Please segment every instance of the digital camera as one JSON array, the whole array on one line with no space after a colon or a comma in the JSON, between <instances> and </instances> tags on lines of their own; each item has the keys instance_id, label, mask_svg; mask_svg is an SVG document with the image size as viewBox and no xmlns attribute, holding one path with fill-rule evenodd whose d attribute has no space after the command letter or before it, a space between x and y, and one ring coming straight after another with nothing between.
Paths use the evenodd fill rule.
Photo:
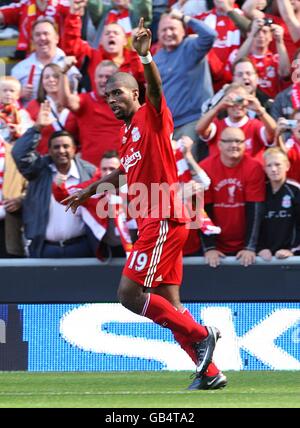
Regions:
<instances>
[{"instance_id":1,"label":"digital camera","mask_svg":"<svg viewBox=\"0 0 300 428\"><path fill-rule=\"evenodd\" d=\"M296 120L287 120L287 124L289 129L293 129L297 127L298 121Z\"/></svg>"},{"instance_id":2,"label":"digital camera","mask_svg":"<svg viewBox=\"0 0 300 428\"><path fill-rule=\"evenodd\" d=\"M264 25L267 26L271 26L273 23L273 19L271 18L264 18Z\"/></svg>"},{"instance_id":3,"label":"digital camera","mask_svg":"<svg viewBox=\"0 0 300 428\"><path fill-rule=\"evenodd\" d=\"M233 99L233 103L236 104L243 104L245 98L243 96L239 95L237 96Z\"/></svg>"}]
</instances>

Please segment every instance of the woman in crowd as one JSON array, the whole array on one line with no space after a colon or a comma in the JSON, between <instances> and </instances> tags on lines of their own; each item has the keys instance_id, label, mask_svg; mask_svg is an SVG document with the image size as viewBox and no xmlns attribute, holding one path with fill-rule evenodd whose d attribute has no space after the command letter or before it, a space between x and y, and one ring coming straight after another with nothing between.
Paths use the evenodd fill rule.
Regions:
<instances>
[{"instance_id":1,"label":"woman in crowd","mask_svg":"<svg viewBox=\"0 0 300 428\"><path fill-rule=\"evenodd\" d=\"M42 103L47 100L50 102L51 110L51 117L53 120L52 124L44 128L41 133L41 137L37 149L40 154L48 154L48 141L50 136L54 131L65 130L77 137L77 123L74 114L68 109L61 106L58 101L58 87L59 77L62 72L61 68L57 65L52 63L45 66L42 72L38 89L38 96L28 104L26 108L34 121L36 120Z\"/></svg>"}]
</instances>

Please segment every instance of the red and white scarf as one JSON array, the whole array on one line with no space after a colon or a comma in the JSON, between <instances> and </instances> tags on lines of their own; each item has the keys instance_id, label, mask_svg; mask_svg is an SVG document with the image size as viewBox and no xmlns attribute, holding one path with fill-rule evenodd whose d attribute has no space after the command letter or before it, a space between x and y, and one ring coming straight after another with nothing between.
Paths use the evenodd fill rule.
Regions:
<instances>
[{"instance_id":1,"label":"red and white scarf","mask_svg":"<svg viewBox=\"0 0 300 428\"><path fill-rule=\"evenodd\" d=\"M5 145L3 140L0 136L0 221L5 215L5 211L3 205L3 181L4 177L5 161Z\"/></svg>"},{"instance_id":2,"label":"red and white scarf","mask_svg":"<svg viewBox=\"0 0 300 428\"><path fill-rule=\"evenodd\" d=\"M296 82L292 87L291 99L292 103L293 109L297 111L300 110L300 84L299 86Z\"/></svg>"},{"instance_id":3,"label":"red and white scarf","mask_svg":"<svg viewBox=\"0 0 300 428\"><path fill-rule=\"evenodd\" d=\"M129 37L130 39L132 31L132 27L128 9L124 8L120 8L122 9L114 9L110 10L107 16L105 21L105 25L111 24L112 23L116 23L122 27L128 39Z\"/></svg>"}]
</instances>

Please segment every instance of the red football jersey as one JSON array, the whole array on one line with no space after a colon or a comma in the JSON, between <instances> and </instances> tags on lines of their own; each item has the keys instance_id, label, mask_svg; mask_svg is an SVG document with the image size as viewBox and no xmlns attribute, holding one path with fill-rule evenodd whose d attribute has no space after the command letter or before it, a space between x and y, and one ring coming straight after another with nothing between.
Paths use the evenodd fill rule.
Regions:
<instances>
[{"instance_id":1,"label":"red football jersey","mask_svg":"<svg viewBox=\"0 0 300 428\"><path fill-rule=\"evenodd\" d=\"M209 151L209 155L214 155L219 153L218 145L217 144L224 129L228 127L237 127L242 129L245 134L246 138L246 153L253 157L259 156L260 152L262 152L267 146L272 144L272 142L268 142L264 125L260 120L256 119L251 119L247 116L244 116L244 118L238 122L232 122L229 117L221 120L219 119L214 119L212 123L211 122L212 128L211 133L208 139L204 139L208 143Z\"/></svg>"},{"instance_id":2,"label":"red football jersey","mask_svg":"<svg viewBox=\"0 0 300 428\"><path fill-rule=\"evenodd\" d=\"M273 54L269 50L265 55L261 56L253 55L249 55L249 57L255 65L258 73L258 87L271 98L275 98L277 94L281 91L281 81L280 77L278 73L279 65L279 58L278 54Z\"/></svg>"},{"instance_id":3,"label":"red football jersey","mask_svg":"<svg viewBox=\"0 0 300 428\"><path fill-rule=\"evenodd\" d=\"M227 167L221 162L220 155L210 156L199 164L204 169L211 179L211 183L210 187L205 193L205 204L213 203L213 214L212 219L214 223L221 228L221 234L216 235L217 249L225 253L230 253L239 251L244 248L246 228L246 221L245 202L263 202L265 198L265 177L263 169L259 162L248 156L244 157L238 166L231 168Z\"/></svg>"},{"instance_id":4,"label":"red football jersey","mask_svg":"<svg viewBox=\"0 0 300 428\"><path fill-rule=\"evenodd\" d=\"M182 224L187 221L182 203L177 196L178 188L178 181L176 163L172 148L171 141L173 130L173 122L171 113L166 104L166 100L163 96L159 113L146 97L146 102L135 114L128 129L125 124L121 130L121 142L119 150L122 171L127 174L129 209L129 213L131 217L137 218L140 230L144 221L155 221L168 218ZM138 213L132 212L135 208Z\"/></svg>"},{"instance_id":5,"label":"red football jersey","mask_svg":"<svg viewBox=\"0 0 300 428\"><path fill-rule=\"evenodd\" d=\"M98 167L101 159L104 153L109 150L118 150L119 142L119 133L123 122L116 119L112 111L104 99L98 96L93 92L80 94L80 109L74 113L77 119L79 130L79 136L82 158L92 163Z\"/></svg>"}]
</instances>

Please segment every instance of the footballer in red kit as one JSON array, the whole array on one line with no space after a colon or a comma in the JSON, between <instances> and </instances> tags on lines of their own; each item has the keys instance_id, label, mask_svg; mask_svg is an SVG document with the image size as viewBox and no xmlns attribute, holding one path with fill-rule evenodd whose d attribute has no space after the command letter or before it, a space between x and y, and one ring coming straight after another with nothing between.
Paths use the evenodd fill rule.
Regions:
<instances>
[{"instance_id":1,"label":"footballer in red kit","mask_svg":"<svg viewBox=\"0 0 300 428\"><path fill-rule=\"evenodd\" d=\"M118 289L118 297L121 304L133 312L146 317L163 327L171 330L175 339L196 364L196 373L189 390L214 389L224 387L227 383L226 377L212 362L213 353L221 332L215 327L199 325L180 301L180 285L182 278L182 251L188 232L182 204L176 197L177 170L171 143L173 128L171 114L164 99L160 74L150 52L151 40L151 32L144 27L144 21L142 17L137 31L133 38L133 45L143 64L146 83L146 103L142 107L139 102L139 88L136 79L128 73L117 72L108 79L106 86L106 99L116 118L124 120L125 125L121 133L121 167L79 192L75 193L62 202L68 202L67 209L71 208L73 212L88 198L97 192L103 191L108 184L117 187L121 184L119 180L122 175L126 174L129 195L132 187L139 186L143 195L138 198L137 208L139 204L143 208L136 215L139 231L139 235L125 264ZM149 201L148 196L153 196L153 186L164 185L162 198L167 192L169 197L167 204L163 203L160 195ZM134 203L134 192L130 195L129 204Z\"/></svg>"},{"instance_id":2,"label":"footballer in red kit","mask_svg":"<svg viewBox=\"0 0 300 428\"><path fill-rule=\"evenodd\" d=\"M187 236L188 230L185 226L178 228L177 223L185 224L188 220L184 215L182 204L176 198L177 169L171 143L171 138L173 130L173 123L171 114L166 104L165 99L162 95L160 112L158 113L147 97L145 103L134 115L128 129L125 124L121 131L121 145L119 151L121 163L121 168L127 175L129 202L131 198L131 193L135 193L135 183L145 184L145 192L141 192L140 205L141 211L137 221L141 237L137 242L124 270L124 274L143 285L149 287L159 285L162 281L155 281L155 278L163 279L163 282L180 285L182 277L181 251L178 255L178 262L174 264L174 252L178 245L181 250ZM154 184L163 183L162 190L165 194L165 198L154 194L159 187ZM158 251L165 240L163 251L157 254L155 265L151 260L152 253ZM142 260L145 268L141 269L141 264L135 265L138 260L137 254L143 254ZM130 212L130 215L136 217L135 212ZM172 233L175 239L169 239ZM172 221L165 221L166 216ZM151 275L147 272L151 267Z\"/></svg>"},{"instance_id":3,"label":"footballer in red kit","mask_svg":"<svg viewBox=\"0 0 300 428\"><path fill-rule=\"evenodd\" d=\"M147 188L146 201L144 216L148 221L152 219L156 221L163 218L163 214L167 214L170 219L178 223L186 223L187 219L185 218L184 213L180 211L181 205L176 199L176 184L178 181L176 164L171 144L171 140L173 132L173 122L170 110L168 109L164 96L162 96L161 103L161 111L158 113L147 97L145 103L135 114L128 129L125 124L121 131L121 144L119 148L119 153L121 161L121 167L127 175L127 181L129 189L133 183L143 183ZM155 183L162 183L167 184L166 189L172 189L173 184L174 192L170 191L170 205L168 206L159 206L160 213L150 194L156 189L151 185ZM178 206L179 211L175 210ZM165 213L161 212L165 209Z\"/></svg>"}]
</instances>

